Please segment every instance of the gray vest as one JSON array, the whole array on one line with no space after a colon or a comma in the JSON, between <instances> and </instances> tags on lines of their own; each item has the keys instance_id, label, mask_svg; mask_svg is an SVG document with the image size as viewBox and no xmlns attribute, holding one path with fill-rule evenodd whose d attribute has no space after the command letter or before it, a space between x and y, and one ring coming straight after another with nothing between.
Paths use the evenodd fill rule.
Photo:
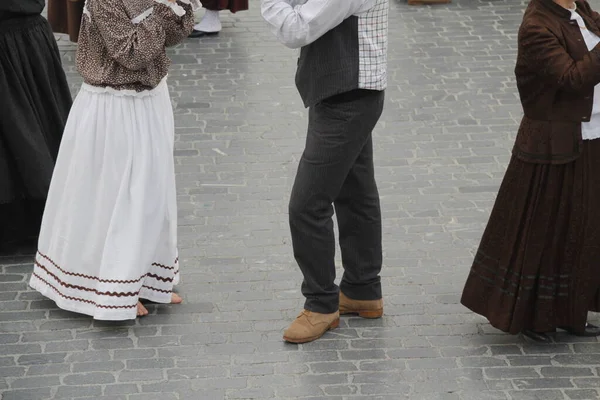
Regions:
<instances>
[{"instance_id":1,"label":"gray vest","mask_svg":"<svg viewBox=\"0 0 600 400\"><path fill-rule=\"evenodd\" d=\"M358 17L352 16L345 20L339 25L312 43L301 48L295 80L296 85L305 107L311 107L323 100L334 95L354 90L359 88L359 60Z\"/></svg>"}]
</instances>

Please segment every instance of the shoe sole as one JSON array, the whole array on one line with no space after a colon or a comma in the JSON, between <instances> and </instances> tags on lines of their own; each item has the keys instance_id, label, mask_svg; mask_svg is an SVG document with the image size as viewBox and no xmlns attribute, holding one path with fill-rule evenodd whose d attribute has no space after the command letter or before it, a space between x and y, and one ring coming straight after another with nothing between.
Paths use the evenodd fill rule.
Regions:
<instances>
[{"instance_id":1,"label":"shoe sole","mask_svg":"<svg viewBox=\"0 0 600 400\"><path fill-rule=\"evenodd\" d=\"M307 343L318 339L324 335L327 331L335 329L339 327L340 320L338 318L329 325L327 329L320 334L319 335L307 338L298 339L294 339L283 336L284 340L290 343L299 344Z\"/></svg>"},{"instance_id":2,"label":"shoe sole","mask_svg":"<svg viewBox=\"0 0 600 400\"><path fill-rule=\"evenodd\" d=\"M352 314L357 315L362 318L369 319L374 319L381 318L383 315L383 309L375 310L345 310L339 309L340 315L345 315Z\"/></svg>"},{"instance_id":3,"label":"shoe sole","mask_svg":"<svg viewBox=\"0 0 600 400\"><path fill-rule=\"evenodd\" d=\"M209 37L218 36L219 34L219 32L203 32L199 33L195 33L197 34L191 33L189 36L188 34L188 38L196 38Z\"/></svg>"},{"instance_id":4,"label":"shoe sole","mask_svg":"<svg viewBox=\"0 0 600 400\"><path fill-rule=\"evenodd\" d=\"M577 333L573 332L570 328L564 327L558 327L558 329L560 329L566 332L571 335L579 337L596 337L600 336L600 331L596 332L587 332Z\"/></svg>"}]
</instances>

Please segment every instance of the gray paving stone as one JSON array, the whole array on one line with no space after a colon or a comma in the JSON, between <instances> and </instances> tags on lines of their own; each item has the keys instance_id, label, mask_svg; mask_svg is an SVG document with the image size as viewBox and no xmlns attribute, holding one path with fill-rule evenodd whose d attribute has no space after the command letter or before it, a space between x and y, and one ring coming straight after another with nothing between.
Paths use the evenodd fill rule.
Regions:
<instances>
[{"instance_id":1,"label":"gray paving stone","mask_svg":"<svg viewBox=\"0 0 600 400\"><path fill-rule=\"evenodd\" d=\"M271 399L275 398L274 395L274 389L268 388L261 388L259 389L251 389L229 390L226 392L227 398L234 399Z\"/></svg>"},{"instance_id":2,"label":"gray paving stone","mask_svg":"<svg viewBox=\"0 0 600 400\"><path fill-rule=\"evenodd\" d=\"M147 392L151 393L162 392L181 391L186 392L192 390L191 380L181 381L173 381L169 380L164 382L152 383L145 383L141 385L142 392Z\"/></svg>"},{"instance_id":3,"label":"gray paving stone","mask_svg":"<svg viewBox=\"0 0 600 400\"><path fill-rule=\"evenodd\" d=\"M0 337L0 344L12 344L16 343L20 341L20 335L16 334L1 334Z\"/></svg>"},{"instance_id":4,"label":"gray paving stone","mask_svg":"<svg viewBox=\"0 0 600 400\"><path fill-rule=\"evenodd\" d=\"M499 368L484 368L484 374L488 377L492 379L504 379L517 378L540 377L540 375L534 368L528 367L503 367Z\"/></svg>"},{"instance_id":5,"label":"gray paving stone","mask_svg":"<svg viewBox=\"0 0 600 400\"><path fill-rule=\"evenodd\" d=\"M45 388L28 389L18 390L8 390L2 392L2 400L19 400L36 399L42 400L51 399L51 389L47 387Z\"/></svg>"},{"instance_id":6,"label":"gray paving stone","mask_svg":"<svg viewBox=\"0 0 600 400\"><path fill-rule=\"evenodd\" d=\"M568 367L542 367L540 372L543 377L570 377L589 376L593 376L594 372L590 368Z\"/></svg>"},{"instance_id":7,"label":"gray paving stone","mask_svg":"<svg viewBox=\"0 0 600 400\"><path fill-rule=\"evenodd\" d=\"M568 399L591 399L591 400L600 398L600 394L599 392L595 390L577 389L573 389L571 390L566 390L564 391Z\"/></svg>"},{"instance_id":8,"label":"gray paving stone","mask_svg":"<svg viewBox=\"0 0 600 400\"><path fill-rule=\"evenodd\" d=\"M22 342L43 342L62 341L71 340L73 337L73 333L69 331L55 331L53 332L27 332L23 333L20 337Z\"/></svg>"},{"instance_id":9,"label":"gray paving stone","mask_svg":"<svg viewBox=\"0 0 600 400\"><path fill-rule=\"evenodd\" d=\"M124 370L119 373L117 378L118 382L147 382L163 380L164 378L164 374L162 370L156 370L150 369L148 370L138 370L132 371Z\"/></svg>"},{"instance_id":10,"label":"gray paving stone","mask_svg":"<svg viewBox=\"0 0 600 400\"><path fill-rule=\"evenodd\" d=\"M70 341L56 342L51 342L46 344L45 351L49 353L53 353L73 351L85 351L90 347L90 343L86 340L68 340Z\"/></svg>"},{"instance_id":11,"label":"gray paving stone","mask_svg":"<svg viewBox=\"0 0 600 400\"><path fill-rule=\"evenodd\" d=\"M68 375L63 378L63 383L67 385L83 385L104 384L115 383L115 378L113 374L105 372L90 372L88 373L76 374Z\"/></svg>"},{"instance_id":12,"label":"gray paving stone","mask_svg":"<svg viewBox=\"0 0 600 400\"><path fill-rule=\"evenodd\" d=\"M27 368L27 376L52 375L63 375L71 372L71 364L47 364L45 365L32 365Z\"/></svg>"},{"instance_id":13,"label":"gray paving stone","mask_svg":"<svg viewBox=\"0 0 600 400\"><path fill-rule=\"evenodd\" d=\"M67 356L66 361L70 363L85 363L89 362L100 363L111 359L111 355L108 350L92 351L89 350L84 352L77 352L71 353ZM118 351L114 351L114 357L117 358Z\"/></svg>"},{"instance_id":14,"label":"gray paving stone","mask_svg":"<svg viewBox=\"0 0 600 400\"><path fill-rule=\"evenodd\" d=\"M557 355L552 358L554 362L560 365L587 365L600 364L600 354L595 354L590 354L565 355Z\"/></svg>"},{"instance_id":15,"label":"gray paving stone","mask_svg":"<svg viewBox=\"0 0 600 400\"><path fill-rule=\"evenodd\" d=\"M132 339L128 338L118 338L114 339L107 339L91 340L91 347L95 350L101 350L105 349L109 350L118 349L124 349L133 348L134 346Z\"/></svg>"},{"instance_id":16,"label":"gray paving stone","mask_svg":"<svg viewBox=\"0 0 600 400\"><path fill-rule=\"evenodd\" d=\"M72 366L74 372L82 373L93 372L114 372L119 371L125 368L125 363L118 361L100 361L96 362L87 362L73 363Z\"/></svg>"},{"instance_id":17,"label":"gray paving stone","mask_svg":"<svg viewBox=\"0 0 600 400\"><path fill-rule=\"evenodd\" d=\"M15 364L15 362L14 357L0 357L0 365L1 367L14 366Z\"/></svg>"},{"instance_id":18,"label":"gray paving stone","mask_svg":"<svg viewBox=\"0 0 600 400\"><path fill-rule=\"evenodd\" d=\"M67 354L65 353L54 353L52 354L43 354L23 355L19 356L17 360L18 365L35 365L46 364L63 363Z\"/></svg>"},{"instance_id":19,"label":"gray paving stone","mask_svg":"<svg viewBox=\"0 0 600 400\"><path fill-rule=\"evenodd\" d=\"M561 400L565 398L564 394L559 390L530 390L532 391L511 392L510 395L513 400Z\"/></svg>"},{"instance_id":20,"label":"gray paving stone","mask_svg":"<svg viewBox=\"0 0 600 400\"><path fill-rule=\"evenodd\" d=\"M581 388L600 388L600 378L596 377L592 377L594 378L575 378L572 380L576 387Z\"/></svg>"},{"instance_id":21,"label":"gray paving stone","mask_svg":"<svg viewBox=\"0 0 600 400\"><path fill-rule=\"evenodd\" d=\"M504 359L492 357L465 357L459 359L459 363L464 367L495 367L506 366L507 362Z\"/></svg>"},{"instance_id":22,"label":"gray paving stone","mask_svg":"<svg viewBox=\"0 0 600 400\"><path fill-rule=\"evenodd\" d=\"M106 395L108 396L103 396L93 397L94 399L99 400L126 400L126 396L116 395ZM79 397L74 400L88 400L92 398L90 397Z\"/></svg>"},{"instance_id":23,"label":"gray paving stone","mask_svg":"<svg viewBox=\"0 0 600 400\"><path fill-rule=\"evenodd\" d=\"M158 369L171 368L175 366L175 360L168 358L154 358L150 359L143 359L127 360L126 365L127 369L131 370L142 369Z\"/></svg>"},{"instance_id":24,"label":"gray paving stone","mask_svg":"<svg viewBox=\"0 0 600 400\"><path fill-rule=\"evenodd\" d=\"M60 379L56 376L43 376L41 377L30 377L20 378L16 379L11 382L11 388L17 389L34 388L39 388L56 386L60 384Z\"/></svg>"},{"instance_id":25,"label":"gray paving stone","mask_svg":"<svg viewBox=\"0 0 600 400\"><path fill-rule=\"evenodd\" d=\"M143 394L133 394L128 396L128 400L178 400L176 394L174 393L169 393L151 394L145 393Z\"/></svg>"},{"instance_id":26,"label":"gray paving stone","mask_svg":"<svg viewBox=\"0 0 600 400\"><path fill-rule=\"evenodd\" d=\"M554 379L546 378L538 379L532 378L534 379L515 379L514 382L515 386L520 389L539 389L562 388L569 388L574 387L570 379L566 378L558 378Z\"/></svg>"},{"instance_id":27,"label":"gray paving stone","mask_svg":"<svg viewBox=\"0 0 600 400\"><path fill-rule=\"evenodd\" d=\"M437 359L420 359L408 360L407 363L409 369L442 369L457 368L457 360L449 358L439 358Z\"/></svg>"},{"instance_id":28,"label":"gray paving stone","mask_svg":"<svg viewBox=\"0 0 600 400\"><path fill-rule=\"evenodd\" d=\"M42 353L41 345L37 344L8 344L4 345L0 345L0 354L5 355L12 355L31 354L35 354Z\"/></svg>"},{"instance_id":29,"label":"gray paving stone","mask_svg":"<svg viewBox=\"0 0 600 400\"><path fill-rule=\"evenodd\" d=\"M12 366L14 367L0 367L0 376L4 378L13 377L20 377L25 375L25 373L26 369L22 367L16 367Z\"/></svg>"},{"instance_id":30,"label":"gray paving stone","mask_svg":"<svg viewBox=\"0 0 600 400\"><path fill-rule=\"evenodd\" d=\"M507 356L508 361L511 366L539 366L552 365L552 356Z\"/></svg>"},{"instance_id":31,"label":"gray paving stone","mask_svg":"<svg viewBox=\"0 0 600 400\"><path fill-rule=\"evenodd\" d=\"M361 394L373 396L384 394L395 394L396 396L407 395L411 387L407 384L393 383L388 383L386 384L375 384L377 385L369 384L365 384L360 386L360 390Z\"/></svg>"},{"instance_id":32,"label":"gray paving stone","mask_svg":"<svg viewBox=\"0 0 600 400\"><path fill-rule=\"evenodd\" d=\"M218 367L210 366L212 367L196 368L182 368L172 369L167 371L168 379L173 380L184 379L182 380L205 378L223 377L227 377L228 373L227 369L222 367Z\"/></svg>"},{"instance_id":33,"label":"gray paving stone","mask_svg":"<svg viewBox=\"0 0 600 400\"><path fill-rule=\"evenodd\" d=\"M54 395L53 399L69 399L81 397L96 397L100 395L102 391L101 386L91 386L60 386L57 391Z\"/></svg>"}]
</instances>

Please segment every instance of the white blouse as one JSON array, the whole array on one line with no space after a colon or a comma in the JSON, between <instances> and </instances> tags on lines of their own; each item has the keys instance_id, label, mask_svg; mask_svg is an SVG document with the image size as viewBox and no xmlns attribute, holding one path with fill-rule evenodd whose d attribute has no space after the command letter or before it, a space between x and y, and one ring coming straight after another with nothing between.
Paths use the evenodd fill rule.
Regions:
<instances>
[{"instance_id":1,"label":"white blouse","mask_svg":"<svg viewBox=\"0 0 600 400\"><path fill-rule=\"evenodd\" d=\"M582 122L582 136L584 140L600 139L600 94L599 85L595 86L594 90L592 114L589 122ZM592 50L600 41L600 37L587 29L583 19L576 11L576 4L575 7L569 10L571 13L571 20L576 20L580 28L584 40L587 46L588 50Z\"/></svg>"}]
</instances>

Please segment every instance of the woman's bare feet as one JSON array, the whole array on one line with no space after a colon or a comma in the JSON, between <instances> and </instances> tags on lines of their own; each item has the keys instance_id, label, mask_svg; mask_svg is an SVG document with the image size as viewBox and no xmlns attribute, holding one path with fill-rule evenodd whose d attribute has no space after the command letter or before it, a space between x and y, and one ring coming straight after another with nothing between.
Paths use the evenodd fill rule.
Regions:
<instances>
[{"instance_id":1,"label":"woman's bare feet","mask_svg":"<svg viewBox=\"0 0 600 400\"><path fill-rule=\"evenodd\" d=\"M149 312L148 311L143 305L141 302L138 302L137 305L137 316L139 317L148 315Z\"/></svg>"},{"instance_id":2,"label":"woman's bare feet","mask_svg":"<svg viewBox=\"0 0 600 400\"><path fill-rule=\"evenodd\" d=\"M183 300L182 299L178 294L174 293L172 293L171 302L171 304L181 304Z\"/></svg>"},{"instance_id":3,"label":"woman's bare feet","mask_svg":"<svg viewBox=\"0 0 600 400\"><path fill-rule=\"evenodd\" d=\"M141 302L137 302L137 316L140 317L148 315L149 313L148 311ZM171 304L180 304L184 301L183 300L178 294L174 293L172 293L171 300Z\"/></svg>"}]
</instances>

